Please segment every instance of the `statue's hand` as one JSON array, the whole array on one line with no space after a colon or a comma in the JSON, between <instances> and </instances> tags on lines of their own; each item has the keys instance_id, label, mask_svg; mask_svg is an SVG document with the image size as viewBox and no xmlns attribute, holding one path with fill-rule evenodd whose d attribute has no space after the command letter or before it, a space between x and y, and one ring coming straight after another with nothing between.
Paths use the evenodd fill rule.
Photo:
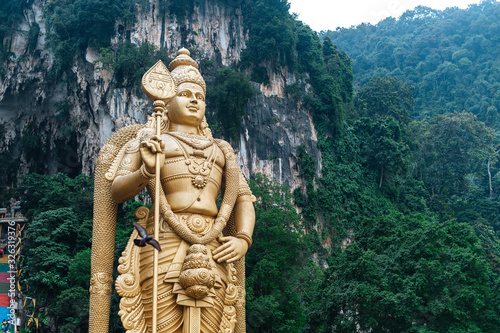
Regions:
<instances>
[{"instance_id":1,"label":"statue's hand","mask_svg":"<svg viewBox=\"0 0 500 333\"><path fill-rule=\"evenodd\" d=\"M219 237L218 240L223 244L213 251L213 259L220 263L226 261L227 263L231 263L236 261L241 258L245 255L248 249L248 244L245 240L230 236L225 237Z\"/></svg>"},{"instance_id":2,"label":"statue's hand","mask_svg":"<svg viewBox=\"0 0 500 333\"><path fill-rule=\"evenodd\" d=\"M165 144L159 136L155 135L150 138L146 138L142 140L140 147L140 152L142 160L145 165L146 170L150 173L154 174L156 171L156 154L160 152L160 165L163 165L165 161L164 148L165 150Z\"/></svg>"}]
</instances>

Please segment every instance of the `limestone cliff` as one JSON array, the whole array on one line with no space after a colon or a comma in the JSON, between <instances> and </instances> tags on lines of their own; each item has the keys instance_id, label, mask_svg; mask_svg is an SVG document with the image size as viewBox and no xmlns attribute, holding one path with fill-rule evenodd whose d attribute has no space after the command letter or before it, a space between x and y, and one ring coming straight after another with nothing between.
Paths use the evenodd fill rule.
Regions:
<instances>
[{"instance_id":1,"label":"limestone cliff","mask_svg":"<svg viewBox=\"0 0 500 333\"><path fill-rule=\"evenodd\" d=\"M53 173L61 171L71 174L92 173L99 148L114 131L126 125L144 122L153 107L143 94L129 89L115 87L112 70L99 69L96 63L100 53L91 47L76 59L70 74L57 81L50 78L49 72L54 65L54 56L47 44L46 22L42 11L48 0L35 0L24 12L23 19L14 35L3 42L15 56L9 63L5 76L0 83L0 122L3 126L4 138L0 143L0 150L9 150L20 162L19 174L35 171ZM238 142L232 142L246 176L262 172L293 188L302 186L296 159L296 147L304 145L321 160L315 144L315 131L313 122L307 111L285 96L284 91L285 85L295 82L295 77L285 69L278 73L269 70L271 84L259 86L261 93L254 96L247 105ZM188 46L197 51L193 55L194 60L209 59L219 66L233 66L238 62L248 36L241 11L237 6L224 6L213 1L201 0L182 22L166 11L159 13L159 0L151 0L148 6L138 6L135 23L129 26L116 22L116 35L112 41L113 46L126 39L136 44L147 41L167 51L172 58L178 48ZM35 51L28 51L27 38L29 29L35 22L41 27Z\"/></svg>"}]
</instances>

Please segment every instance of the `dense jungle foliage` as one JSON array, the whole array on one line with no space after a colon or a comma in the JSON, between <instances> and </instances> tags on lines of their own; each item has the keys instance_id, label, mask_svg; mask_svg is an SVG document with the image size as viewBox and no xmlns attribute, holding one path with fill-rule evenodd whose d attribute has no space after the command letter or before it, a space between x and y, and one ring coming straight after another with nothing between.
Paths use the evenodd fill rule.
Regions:
<instances>
[{"instance_id":1,"label":"dense jungle foliage","mask_svg":"<svg viewBox=\"0 0 500 333\"><path fill-rule=\"evenodd\" d=\"M335 31L321 32L331 39L341 49L346 51L353 60L353 70L355 74L355 84L360 87L369 82L371 77L391 75L415 87L415 107L411 115L417 119L424 119L442 113L467 111L477 115L479 119L497 130L500 129L499 109L500 111L500 2L489 0L471 6L466 10L451 8L442 11L420 6L406 12L399 18L387 18L376 25L364 24L350 28L340 28Z\"/></svg>"},{"instance_id":2,"label":"dense jungle foliage","mask_svg":"<svg viewBox=\"0 0 500 333\"><path fill-rule=\"evenodd\" d=\"M309 109L318 132L318 147L321 152L321 165L302 145L297 152L301 174L307 186L292 192L259 174L249 182L257 199L254 244L247 255L247 332L293 332L497 332L500 325L500 179L497 112L498 104L498 49L498 4L490 1L466 10L451 9L441 12L420 8L406 13L400 20L388 19L377 25L328 33L323 41L309 28L289 14L286 0L240 1L250 37L238 68L222 68L206 59L200 62L213 76L212 88L221 96L212 102L223 106L234 85L249 88L248 78L236 70L249 70L253 81L267 83L269 70L279 71L287 66L299 80L285 88L288 96ZM38 300L37 315L43 319L40 331L83 332L87 330L92 178L82 176L26 174L16 188L30 222L23 250L23 276L30 285L29 294ZM114 47L109 42L109 32L59 31L55 20L51 45L57 56L57 43L76 43L68 64L81 56L80 52L87 44L102 48L98 66L107 66L115 72L114 84L134 89L134 77L156 57L158 50L148 44L134 45L126 41ZM55 15L69 15L75 25L109 23L107 15L80 16L73 14L85 1L71 0L47 10L48 22ZM129 223L138 202L129 202L119 208L115 263L131 231ZM118 297L113 293L111 332L123 332L117 315ZM126 21L129 7L111 0L99 2L104 15L111 5L123 8ZM191 13L165 2L171 13L185 17ZM241 115L250 90L235 105ZM55 68L54 75L71 75L63 65ZM225 134L229 139L239 125L231 122ZM218 0L231 7L236 1Z\"/></svg>"}]
</instances>

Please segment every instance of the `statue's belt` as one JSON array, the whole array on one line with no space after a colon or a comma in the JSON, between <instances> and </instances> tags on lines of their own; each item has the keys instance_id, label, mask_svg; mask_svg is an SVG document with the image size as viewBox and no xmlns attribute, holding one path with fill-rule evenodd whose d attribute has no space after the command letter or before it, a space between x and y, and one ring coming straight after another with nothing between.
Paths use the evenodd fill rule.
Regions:
<instances>
[{"instance_id":1,"label":"statue's belt","mask_svg":"<svg viewBox=\"0 0 500 333\"><path fill-rule=\"evenodd\" d=\"M194 234L201 236L203 236L208 233L213 226L216 218L210 216L198 214L186 213L175 213L180 222L187 226L190 231ZM160 218L160 237L161 238L166 236L161 233L170 233L174 232L172 229L163 218ZM148 235L154 235L154 216L150 216L146 228Z\"/></svg>"},{"instance_id":2,"label":"statue's belt","mask_svg":"<svg viewBox=\"0 0 500 333\"><path fill-rule=\"evenodd\" d=\"M180 305L194 307L213 307L214 301L215 289L224 288L223 278L225 281L225 276L221 278L215 262L212 257L212 253L209 246L207 246L210 265L216 277L214 286L208 296L202 299L194 299L186 295L184 290L179 283L179 279L186 254L191 244L180 238L168 225L163 219L160 219L160 236L158 241L162 244L162 239L169 237L178 237L180 242L174 258L171 263L158 266L158 274L164 274L163 283L174 283L173 293L177 295L176 303ZM215 218L206 215L186 213L176 213L180 222L185 224L193 234L202 236L209 232L214 224ZM147 230L148 234L154 235L154 217L148 218ZM148 278L153 276L153 271L152 269L142 273L144 277ZM216 247L220 244L214 239L211 243Z\"/></svg>"}]
</instances>

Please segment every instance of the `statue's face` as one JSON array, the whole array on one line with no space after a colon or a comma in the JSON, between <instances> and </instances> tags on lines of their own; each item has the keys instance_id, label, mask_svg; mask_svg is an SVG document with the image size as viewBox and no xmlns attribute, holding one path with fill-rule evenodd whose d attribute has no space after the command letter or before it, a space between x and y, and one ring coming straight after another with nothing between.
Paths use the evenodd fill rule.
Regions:
<instances>
[{"instance_id":1,"label":"statue's face","mask_svg":"<svg viewBox=\"0 0 500 333\"><path fill-rule=\"evenodd\" d=\"M169 121L176 124L194 126L199 126L201 123L205 114L205 108L206 108L204 91L200 85L193 83L181 83L177 89L177 95L167 104Z\"/></svg>"}]
</instances>

